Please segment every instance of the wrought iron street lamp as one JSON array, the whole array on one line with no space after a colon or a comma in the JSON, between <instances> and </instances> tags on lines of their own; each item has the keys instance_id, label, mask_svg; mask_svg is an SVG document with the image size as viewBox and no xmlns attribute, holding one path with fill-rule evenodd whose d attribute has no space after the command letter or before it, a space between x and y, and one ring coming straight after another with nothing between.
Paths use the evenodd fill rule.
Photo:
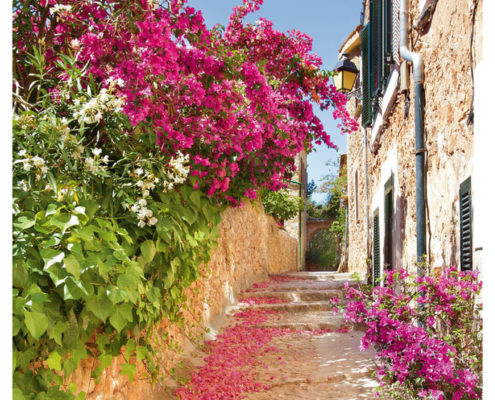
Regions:
<instances>
[{"instance_id":1,"label":"wrought iron street lamp","mask_svg":"<svg viewBox=\"0 0 495 400\"><path fill-rule=\"evenodd\" d=\"M342 54L343 59L338 62L335 67L333 71L337 73L333 77L335 88L336 86L337 91L344 93L350 92L352 89L359 71L356 66L353 62L348 59L348 54Z\"/></svg>"}]
</instances>

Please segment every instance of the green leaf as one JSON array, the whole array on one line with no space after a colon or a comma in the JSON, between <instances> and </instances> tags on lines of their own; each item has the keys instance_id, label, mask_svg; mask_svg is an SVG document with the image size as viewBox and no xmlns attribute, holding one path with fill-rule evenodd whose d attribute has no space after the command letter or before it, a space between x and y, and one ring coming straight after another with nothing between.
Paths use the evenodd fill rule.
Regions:
<instances>
[{"instance_id":1,"label":"green leaf","mask_svg":"<svg viewBox=\"0 0 495 400\"><path fill-rule=\"evenodd\" d=\"M23 289L27 283L29 277L25 264L23 260L16 260L14 264L13 273L12 280L13 278L13 286L16 287Z\"/></svg>"},{"instance_id":2,"label":"green leaf","mask_svg":"<svg viewBox=\"0 0 495 400\"><path fill-rule=\"evenodd\" d=\"M200 193L196 190L192 192L190 198L193 204L199 209L201 208L201 197Z\"/></svg>"},{"instance_id":3,"label":"green leaf","mask_svg":"<svg viewBox=\"0 0 495 400\"><path fill-rule=\"evenodd\" d=\"M81 201L80 199L80 204L85 207L86 210L86 214L91 220L99 209L99 205L95 200L87 199L82 199Z\"/></svg>"},{"instance_id":4,"label":"green leaf","mask_svg":"<svg viewBox=\"0 0 495 400\"><path fill-rule=\"evenodd\" d=\"M45 314L35 311L29 312L31 311L24 310L25 323L31 335L37 340L46 332L48 325L48 319Z\"/></svg>"},{"instance_id":5,"label":"green leaf","mask_svg":"<svg viewBox=\"0 0 495 400\"><path fill-rule=\"evenodd\" d=\"M109 286L107 288L109 292L108 296L110 300L114 305L123 301L126 297L126 291L116 286Z\"/></svg>"},{"instance_id":6,"label":"green leaf","mask_svg":"<svg viewBox=\"0 0 495 400\"><path fill-rule=\"evenodd\" d=\"M55 351L51 353L50 354L46 361L47 364L50 369L59 371L62 369L61 364L61 356L58 354L59 353Z\"/></svg>"},{"instance_id":7,"label":"green leaf","mask_svg":"<svg viewBox=\"0 0 495 400\"><path fill-rule=\"evenodd\" d=\"M14 388L12 392L13 398L13 400L26 400L26 399L21 390L17 388Z\"/></svg>"},{"instance_id":8,"label":"green leaf","mask_svg":"<svg viewBox=\"0 0 495 400\"><path fill-rule=\"evenodd\" d=\"M128 360L136 349L136 344L134 340L133 339L129 339L126 344L125 347L126 347L125 354L125 355Z\"/></svg>"},{"instance_id":9,"label":"green leaf","mask_svg":"<svg viewBox=\"0 0 495 400\"><path fill-rule=\"evenodd\" d=\"M51 266L57 263L62 262L66 254L62 251L53 249L54 248L48 248L40 251L40 254L45 264L44 265L44 269L47 270Z\"/></svg>"},{"instance_id":10,"label":"green leaf","mask_svg":"<svg viewBox=\"0 0 495 400\"><path fill-rule=\"evenodd\" d=\"M51 224L59 228L62 232L63 235L69 227L75 226L80 224L79 218L75 215L65 214L61 214L59 215L51 218L50 221Z\"/></svg>"},{"instance_id":11,"label":"green leaf","mask_svg":"<svg viewBox=\"0 0 495 400\"><path fill-rule=\"evenodd\" d=\"M155 243L151 240L147 240L141 244L141 252L146 262L150 263L153 259L156 253Z\"/></svg>"},{"instance_id":12,"label":"green leaf","mask_svg":"<svg viewBox=\"0 0 495 400\"><path fill-rule=\"evenodd\" d=\"M93 296L87 301L86 305L87 309L104 322L110 315L113 309L113 305L107 296L104 289L99 290L98 296Z\"/></svg>"},{"instance_id":13,"label":"green leaf","mask_svg":"<svg viewBox=\"0 0 495 400\"><path fill-rule=\"evenodd\" d=\"M26 216L22 216L14 220L13 227L16 228L20 231L22 231L31 227L35 225L35 219L29 218Z\"/></svg>"},{"instance_id":14,"label":"green leaf","mask_svg":"<svg viewBox=\"0 0 495 400\"><path fill-rule=\"evenodd\" d=\"M58 345L62 346L62 335L66 330L68 326L67 324L59 320L56 324L48 329L48 333L49 337L53 339Z\"/></svg>"},{"instance_id":15,"label":"green leaf","mask_svg":"<svg viewBox=\"0 0 495 400\"><path fill-rule=\"evenodd\" d=\"M123 375L127 375L129 378L130 382L132 382L135 374L136 372L136 365L127 363L125 364L123 364L122 367L121 374Z\"/></svg>"},{"instance_id":16,"label":"green leaf","mask_svg":"<svg viewBox=\"0 0 495 400\"><path fill-rule=\"evenodd\" d=\"M122 304L115 307L114 311L110 318L110 322L115 329L120 332L128 322L132 322L133 319L132 314L132 309L131 305L127 304Z\"/></svg>"},{"instance_id":17,"label":"green leaf","mask_svg":"<svg viewBox=\"0 0 495 400\"><path fill-rule=\"evenodd\" d=\"M87 282L83 282L76 280L72 276L68 276L65 280L64 285L64 300L75 300L80 298L84 299L88 299L88 298L93 292L92 285Z\"/></svg>"},{"instance_id":18,"label":"green leaf","mask_svg":"<svg viewBox=\"0 0 495 400\"><path fill-rule=\"evenodd\" d=\"M21 329L22 325L21 321L17 318L18 317L13 316L12 324L13 332L13 336L16 336L20 329Z\"/></svg>"},{"instance_id":19,"label":"green leaf","mask_svg":"<svg viewBox=\"0 0 495 400\"><path fill-rule=\"evenodd\" d=\"M81 269L78 261L74 255L70 254L71 255L66 256L64 260L64 265L68 272L69 272L78 279L80 278L80 269Z\"/></svg>"},{"instance_id":20,"label":"green leaf","mask_svg":"<svg viewBox=\"0 0 495 400\"><path fill-rule=\"evenodd\" d=\"M59 209L59 205L55 203L52 203L48 205L45 212L45 216L48 216L56 214L57 210Z\"/></svg>"},{"instance_id":21,"label":"green leaf","mask_svg":"<svg viewBox=\"0 0 495 400\"><path fill-rule=\"evenodd\" d=\"M146 358L148 354L149 353L147 348L143 346L138 346L137 349L137 360L140 361Z\"/></svg>"}]
</instances>

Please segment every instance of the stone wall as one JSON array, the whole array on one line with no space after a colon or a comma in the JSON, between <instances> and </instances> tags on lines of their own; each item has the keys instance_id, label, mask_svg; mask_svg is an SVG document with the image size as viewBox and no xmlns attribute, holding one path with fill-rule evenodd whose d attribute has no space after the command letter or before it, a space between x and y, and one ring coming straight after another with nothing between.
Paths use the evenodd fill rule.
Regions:
<instances>
[{"instance_id":1,"label":"stone wall","mask_svg":"<svg viewBox=\"0 0 495 400\"><path fill-rule=\"evenodd\" d=\"M480 57L480 29L475 29L473 42L471 46L471 2L438 1L430 24L422 31L412 29L409 37L408 46L423 56L425 68L425 128L427 207L427 242L428 260L433 268L459 265L459 184L472 175L473 163L473 125L467 122L473 94L470 59L472 54L474 69ZM349 137L348 145L350 224L349 270L367 271L364 261L367 257L366 230L367 225L371 246L373 213L378 212L380 219L380 241L383 269L384 187L390 176L394 175L393 254L393 266L415 269L416 249L415 148L414 85L411 69L407 92L399 93L399 79L387 113L380 128L367 128ZM410 26L414 26L422 12L418 0L413 0L409 2L410 11ZM366 150L367 163L366 168L369 181L368 202L366 207L365 181L366 175L363 148L363 131L370 145ZM358 187L356 196L355 185L356 170L358 175ZM480 25L481 13L476 18L476 26ZM357 215L355 205L357 197L358 202ZM369 218L366 224L366 208Z\"/></svg>"},{"instance_id":2,"label":"stone wall","mask_svg":"<svg viewBox=\"0 0 495 400\"><path fill-rule=\"evenodd\" d=\"M225 309L235 303L237 295L255 282L267 280L269 274L297 269L297 240L289 236L285 230L279 228L271 217L264 214L260 202L245 204L242 208L228 209L222 215L222 221L219 226L220 239L209 263L201 268L201 276L186 292L188 300L183 309L184 324L173 324L165 320L155 330L156 347L155 352L156 360L166 372L177 366L180 360L193 367L195 362L199 362L199 358L195 361L194 354L200 352L199 345L204 337L211 338L222 323ZM120 374L121 367L126 362L123 350L122 355L114 358L110 367L105 369L98 384L90 375L97 365L97 361L90 357L82 362L81 367L72 374L71 381L77 384L78 389L88 393L86 400L153 400L174 398L172 392L177 383L170 373L159 377L157 384L152 385L143 365L138 365L138 373L132 383L128 377ZM184 360L183 351L192 355ZM126 360L134 364L136 360Z\"/></svg>"}]
</instances>

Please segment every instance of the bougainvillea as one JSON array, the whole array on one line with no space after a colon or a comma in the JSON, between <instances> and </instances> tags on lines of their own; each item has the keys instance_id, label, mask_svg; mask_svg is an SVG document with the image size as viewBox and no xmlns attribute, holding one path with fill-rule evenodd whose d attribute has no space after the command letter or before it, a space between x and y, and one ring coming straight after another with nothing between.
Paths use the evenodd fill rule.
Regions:
<instances>
[{"instance_id":1,"label":"bougainvillea","mask_svg":"<svg viewBox=\"0 0 495 400\"><path fill-rule=\"evenodd\" d=\"M412 276L406 270L388 271L384 279L385 286L376 286L371 292L358 290L351 287L347 287L347 298L351 300L345 307L344 317L347 321L366 324L367 330L361 341L361 351L367 350L372 344L377 351L378 367L376 373L382 384L388 386L387 394L399 399L419 398L444 400L449 399L463 400L481 398L481 369L482 365L481 334L481 305L476 302L482 286L477 280L477 272L459 272L453 267L436 276ZM338 305L340 299L334 298L330 303Z\"/></svg>"},{"instance_id":2,"label":"bougainvillea","mask_svg":"<svg viewBox=\"0 0 495 400\"><path fill-rule=\"evenodd\" d=\"M356 124L345 111L345 96L336 93L316 56L310 54L311 39L297 32L286 34L275 31L268 20L251 27L241 21L247 13L258 9L262 1L247 0L234 10L228 28L206 29L201 13L185 5L185 1L171 0L164 6L155 1L135 0L13 0L13 99L14 111L13 134L13 359L14 397L21 399L84 398L85 394L67 380L89 354L99 358L99 366L92 372L98 376L125 347L126 359L133 357L146 365L147 377L154 380L163 372L153 348L153 327L161 320L179 321L186 302L183 290L199 276L199 265L208 261L218 233L216 229L224 205L239 205L244 197L254 198L260 188L279 190L294 171L294 156L302 149L310 150L313 140L333 144L312 110L312 104L334 108L334 117L342 119L342 131L354 131ZM125 363L121 371L133 379L137 364ZM97 336L96 345L87 342Z\"/></svg>"},{"instance_id":3,"label":"bougainvillea","mask_svg":"<svg viewBox=\"0 0 495 400\"><path fill-rule=\"evenodd\" d=\"M281 189L294 171L294 156L303 149L311 150L313 141L335 147L319 120L313 113L312 102L324 109L334 106L334 117L340 119L342 131L350 132L358 127L345 108L346 98L329 83L329 74L321 70L321 60L311 52L311 38L299 32L283 33L276 31L270 21L262 19L254 26L243 23L243 17L259 8L263 1L244 0L244 5L235 8L225 31L218 27L208 31L201 13L177 0L171 1L167 8L145 1L100 2L83 0L41 1L18 0L14 6L14 56L18 61L14 73L19 92L30 91L29 56L35 50L45 55L46 75L55 79L49 90L58 101L66 100L62 87L55 78L64 78L64 60L61 54L74 54L80 66L88 64L91 76L108 87L116 81L115 95L123 101L123 112L128 115L134 128L155 133L163 152L172 156L179 150L191 157L191 177L196 177L195 185L224 201L237 205L243 196L253 197L258 188ZM87 115L84 120L89 124L97 122L98 113ZM92 104L87 104L85 110L91 112Z\"/></svg>"}]
</instances>

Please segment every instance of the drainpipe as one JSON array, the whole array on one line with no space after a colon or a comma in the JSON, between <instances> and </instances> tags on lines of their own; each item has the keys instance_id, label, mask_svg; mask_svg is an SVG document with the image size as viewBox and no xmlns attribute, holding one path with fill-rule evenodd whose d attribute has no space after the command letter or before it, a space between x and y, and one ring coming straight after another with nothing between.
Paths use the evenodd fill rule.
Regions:
<instances>
[{"instance_id":1,"label":"drainpipe","mask_svg":"<svg viewBox=\"0 0 495 400\"><path fill-rule=\"evenodd\" d=\"M299 211L299 271L303 270L302 269L302 213L303 212ZM291 180L291 183L298 184L299 186L299 197L302 201L302 183L297 181Z\"/></svg>"},{"instance_id":2,"label":"drainpipe","mask_svg":"<svg viewBox=\"0 0 495 400\"><path fill-rule=\"evenodd\" d=\"M422 273L420 266L423 263L426 252L426 227L425 204L425 158L424 135L424 63L421 55L410 51L407 46L408 26L408 15L407 0L401 0L400 15L400 56L407 61L412 62L415 88L415 143L416 165L416 205L417 227L417 251L418 273Z\"/></svg>"}]
</instances>

